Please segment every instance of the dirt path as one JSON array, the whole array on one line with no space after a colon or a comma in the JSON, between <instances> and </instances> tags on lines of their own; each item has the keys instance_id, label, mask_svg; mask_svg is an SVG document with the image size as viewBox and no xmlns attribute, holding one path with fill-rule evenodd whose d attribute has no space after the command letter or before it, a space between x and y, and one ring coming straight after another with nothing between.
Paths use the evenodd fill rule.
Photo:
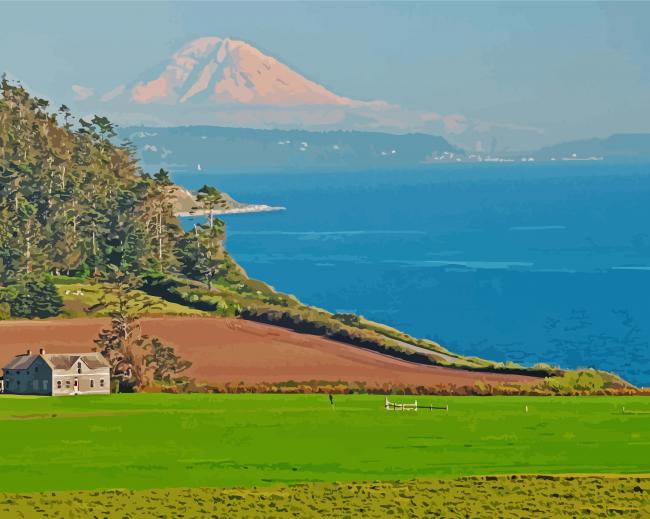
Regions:
<instances>
[{"instance_id":1,"label":"dirt path","mask_svg":"<svg viewBox=\"0 0 650 519\"><path fill-rule=\"evenodd\" d=\"M241 382L245 383L318 380L421 385L466 385L478 380L489 382L517 381L522 382L534 382L538 380L528 376L473 372L416 364L351 346L313 335L301 334L277 327L243 320L194 317L162 317L142 319L143 333L158 336L164 343L172 345L181 356L191 361L194 365L185 373L202 381L213 383ZM36 352L41 346L50 352L88 351L94 346L93 340L101 329L109 324L107 319L80 318L39 321L0 321L0 367L14 356L30 348Z\"/></svg>"},{"instance_id":2,"label":"dirt path","mask_svg":"<svg viewBox=\"0 0 650 519\"><path fill-rule=\"evenodd\" d=\"M397 339L392 339L405 349L417 353L419 353L434 357L439 362L440 360L458 365L469 366L475 366L475 364L462 358L457 357L433 350L414 345Z\"/></svg>"}]
</instances>

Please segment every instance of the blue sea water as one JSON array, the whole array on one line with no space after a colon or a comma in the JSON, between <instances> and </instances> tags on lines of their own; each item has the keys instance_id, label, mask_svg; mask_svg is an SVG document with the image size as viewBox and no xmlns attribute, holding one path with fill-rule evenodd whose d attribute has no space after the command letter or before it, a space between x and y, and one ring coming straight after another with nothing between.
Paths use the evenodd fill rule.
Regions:
<instances>
[{"instance_id":1,"label":"blue sea water","mask_svg":"<svg viewBox=\"0 0 650 519\"><path fill-rule=\"evenodd\" d=\"M404 330L416 336L434 339L453 351L500 361L513 361L528 365L544 361L566 367L594 367L614 371L637 385L650 385L650 164L581 163L440 165L420 170L338 173L234 174L176 172L175 181L194 190L206 183L215 185L241 201L285 206L286 212L228 215L228 250L249 274L314 305L333 311L353 311Z\"/></svg>"}]
</instances>

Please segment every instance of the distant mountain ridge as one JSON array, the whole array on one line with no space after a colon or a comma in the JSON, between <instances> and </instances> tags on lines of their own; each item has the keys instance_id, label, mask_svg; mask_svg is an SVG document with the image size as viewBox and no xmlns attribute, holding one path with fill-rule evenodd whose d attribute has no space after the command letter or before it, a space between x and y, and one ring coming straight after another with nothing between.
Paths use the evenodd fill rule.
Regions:
<instances>
[{"instance_id":1,"label":"distant mountain ridge","mask_svg":"<svg viewBox=\"0 0 650 519\"><path fill-rule=\"evenodd\" d=\"M441 137L424 134L412 134L398 135L384 133L349 131L312 132L301 130L264 130L207 126L162 127L128 127L119 129L119 137L130 140L136 147L143 163L148 167L163 167L173 171L186 170L204 171L213 170L233 172L245 171L330 170L352 170L415 167L429 161L432 156L444 153L463 155L463 150L452 145Z\"/></svg>"},{"instance_id":2,"label":"distant mountain ridge","mask_svg":"<svg viewBox=\"0 0 650 519\"><path fill-rule=\"evenodd\" d=\"M537 159L551 159L572 158L574 154L579 158L600 157L607 159L641 160L650 158L650 133L614 134L606 138L595 138L572 141L542 148L533 153Z\"/></svg>"}]
</instances>

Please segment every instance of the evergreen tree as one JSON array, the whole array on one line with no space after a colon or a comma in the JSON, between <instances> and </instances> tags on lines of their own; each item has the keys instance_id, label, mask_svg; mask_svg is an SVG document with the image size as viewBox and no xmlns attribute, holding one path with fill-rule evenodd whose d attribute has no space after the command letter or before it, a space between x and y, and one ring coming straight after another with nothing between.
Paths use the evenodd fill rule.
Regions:
<instances>
[{"instance_id":1,"label":"evergreen tree","mask_svg":"<svg viewBox=\"0 0 650 519\"><path fill-rule=\"evenodd\" d=\"M183 274L211 285L222 272L224 257L224 225L213 213L227 203L215 187L202 186L197 198L209 221L185 234L173 212L174 186L168 172L161 170L153 175L145 174L137 164L132 145L128 142L121 146L114 143L115 128L106 117L95 116L90 120L75 120L66 105L50 114L48 101L30 95L20 84L11 84L4 76L0 82L0 287L22 286L23 300L12 303L12 314L28 317L34 305L22 279L49 274L102 277L114 267L127 273L141 275L155 270L163 274ZM38 315L50 314L57 308L38 304Z\"/></svg>"},{"instance_id":2,"label":"evergreen tree","mask_svg":"<svg viewBox=\"0 0 650 519\"><path fill-rule=\"evenodd\" d=\"M43 318L55 316L59 314L63 308L63 301L52 280L49 276L43 276L38 278L29 280L26 284L27 291L32 294L32 298L33 304L32 309L32 315L38 317Z\"/></svg>"},{"instance_id":3,"label":"evergreen tree","mask_svg":"<svg viewBox=\"0 0 650 519\"><path fill-rule=\"evenodd\" d=\"M10 296L9 302L12 317L32 317L45 318L59 315L63 307L63 302L52 280L46 276L29 276L16 285Z\"/></svg>"},{"instance_id":4,"label":"evergreen tree","mask_svg":"<svg viewBox=\"0 0 650 519\"><path fill-rule=\"evenodd\" d=\"M112 141L115 135L114 126L105 117L95 116L89 121L80 119L77 127L68 108L64 105L53 115L49 114L47 101L31 97L20 84L11 84L4 77L0 86L0 285L15 282L19 276L35 272L83 274L89 270L99 277L110 265L121 266L124 251L130 256L124 261L139 271L155 268L162 271L173 271L179 263L173 252L183 233L173 213L172 183L168 173L162 170L151 177L142 173L136 162L132 145L117 146Z\"/></svg>"},{"instance_id":5,"label":"evergreen tree","mask_svg":"<svg viewBox=\"0 0 650 519\"><path fill-rule=\"evenodd\" d=\"M208 216L209 227L213 227L214 217L214 211L220 207L224 207L225 202L219 190L211 186L205 185L198 191L197 200L203 210Z\"/></svg>"},{"instance_id":6,"label":"evergreen tree","mask_svg":"<svg viewBox=\"0 0 650 519\"><path fill-rule=\"evenodd\" d=\"M179 241L178 254L182 267L182 273L189 277L204 281L210 289L214 280L221 272L224 267L225 257L223 242L225 235L223 221L215 220L211 224L197 225Z\"/></svg>"}]
</instances>

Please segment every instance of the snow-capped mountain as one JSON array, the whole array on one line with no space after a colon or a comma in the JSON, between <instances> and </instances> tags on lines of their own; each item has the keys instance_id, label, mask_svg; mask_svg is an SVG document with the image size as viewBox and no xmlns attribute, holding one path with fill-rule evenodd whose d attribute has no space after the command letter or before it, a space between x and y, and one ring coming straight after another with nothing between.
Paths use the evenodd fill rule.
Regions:
<instances>
[{"instance_id":1,"label":"snow-capped mountain","mask_svg":"<svg viewBox=\"0 0 650 519\"><path fill-rule=\"evenodd\" d=\"M285 107L303 105L336 105L351 106L359 103L348 98L337 95L318 84L293 71L289 67L242 41L212 37L204 37L191 42L175 54L159 76L149 81L137 83L130 91L131 101L142 104L153 103L164 103L169 104L202 101L210 101L218 104L237 103L248 105L268 105Z\"/></svg>"},{"instance_id":2,"label":"snow-capped mountain","mask_svg":"<svg viewBox=\"0 0 650 519\"><path fill-rule=\"evenodd\" d=\"M212 125L245 128L319 131L350 130L398 133L418 132L443 135L456 144L473 150L480 142L508 141L516 147L518 138L533 135L538 129L473 120L459 114L441 114L433 111L408 109L383 101L356 100L334 93L324 86L306 78L280 61L261 52L247 42L214 36L207 36L189 42L151 73L111 86L91 86L73 85L76 108L83 113L98 113L108 116L122 126L163 126Z\"/></svg>"},{"instance_id":3,"label":"snow-capped mountain","mask_svg":"<svg viewBox=\"0 0 650 519\"><path fill-rule=\"evenodd\" d=\"M172 55L170 59L159 67L157 73L121 83L110 90L93 87L74 85L75 100L83 111L90 110L108 115L121 124L186 125L206 124L257 128L350 129L354 126L367 129L381 129L376 125L378 112L385 114L400 108L382 101L360 101L333 93L325 87L306 78L278 60L265 54L243 41L209 35L190 42Z\"/></svg>"},{"instance_id":4,"label":"snow-capped mountain","mask_svg":"<svg viewBox=\"0 0 650 519\"><path fill-rule=\"evenodd\" d=\"M358 101L333 93L323 86L311 81L274 58L266 55L244 41L210 36L194 40L175 53L157 76L119 86L100 97L104 102L125 101L135 105L201 105L221 108L238 105L284 108L303 106L328 106L358 108L389 108L388 104L381 101ZM75 92L92 92L92 90L75 84ZM85 93L83 100L91 97Z\"/></svg>"}]
</instances>

